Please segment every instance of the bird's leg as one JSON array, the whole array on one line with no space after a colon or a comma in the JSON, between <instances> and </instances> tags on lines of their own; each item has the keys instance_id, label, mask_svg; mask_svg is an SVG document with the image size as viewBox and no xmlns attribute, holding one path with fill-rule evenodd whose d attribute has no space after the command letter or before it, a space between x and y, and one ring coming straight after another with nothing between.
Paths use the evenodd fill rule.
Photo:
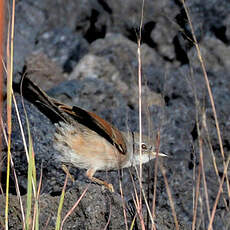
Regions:
<instances>
[{"instance_id":1,"label":"bird's leg","mask_svg":"<svg viewBox=\"0 0 230 230\"><path fill-rule=\"evenodd\" d=\"M105 186L110 192L114 192L114 189L112 184L107 183L107 182L94 177L93 176L96 171L95 169L91 168L87 170L86 175L90 180L98 184Z\"/></svg>"}]
</instances>

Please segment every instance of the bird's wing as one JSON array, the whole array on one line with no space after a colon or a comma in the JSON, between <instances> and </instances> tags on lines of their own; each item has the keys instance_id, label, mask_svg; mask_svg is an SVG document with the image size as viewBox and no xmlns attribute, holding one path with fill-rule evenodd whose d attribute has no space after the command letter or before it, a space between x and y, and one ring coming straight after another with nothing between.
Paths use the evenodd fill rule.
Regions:
<instances>
[{"instance_id":1,"label":"bird's wing","mask_svg":"<svg viewBox=\"0 0 230 230\"><path fill-rule=\"evenodd\" d=\"M59 105L59 109L64 111L68 114L75 120L85 126L94 131L104 138L117 148L120 153L125 154L127 150L127 147L123 136L120 131L108 122L103 119L94 113L93 112L89 112L78 107L73 106L73 107Z\"/></svg>"}]
</instances>

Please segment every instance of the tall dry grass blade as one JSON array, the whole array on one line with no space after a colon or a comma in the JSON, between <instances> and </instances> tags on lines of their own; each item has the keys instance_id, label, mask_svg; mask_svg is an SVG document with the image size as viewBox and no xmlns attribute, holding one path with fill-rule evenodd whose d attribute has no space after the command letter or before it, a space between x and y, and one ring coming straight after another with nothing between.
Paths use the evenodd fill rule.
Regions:
<instances>
[{"instance_id":1,"label":"tall dry grass blade","mask_svg":"<svg viewBox=\"0 0 230 230\"><path fill-rule=\"evenodd\" d=\"M1 0L0 3L0 56L3 61L3 51L4 37L4 33L5 17L5 13L4 15L5 10L4 5L5 7L4 0ZM0 117L2 117L3 105L3 66L0 62ZM3 158L2 151L0 153L0 166L1 168L1 163ZM0 151L2 148L2 137L0 137ZM2 172L0 170L0 186L2 179L1 181L2 176L1 174Z\"/></svg>"},{"instance_id":2,"label":"tall dry grass blade","mask_svg":"<svg viewBox=\"0 0 230 230\"><path fill-rule=\"evenodd\" d=\"M7 144L8 148L7 153L7 165L6 184L6 188L5 207L5 229L8 230L8 216L9 198L9 184L10 166L10 160L11 154L10 150L11 140L11 107L9 106L11 103L11 91L9 88L10 82L9 84L10 79L10 75L11 74L7 73L7 125L8 133ZM6 49L7 57L7 69L11 68L10 67L9 61L10 63L10 24L8 25L7 42L7 51Z\"/></svg>"},{"instance_id":3,"label":"tall dry grass blade","mask_svg":"<svg viewBox=\"0 0 230 230\"><path fill-rule=\"evenodd\" d=\"M141 146L142 141L142 73L141 68L142 70L141 53L141 36L143 24L144 10L144 0L142 0L141 17L141 19L139 29L139 36L137 40L137 49L138 67L138 95L139 113L139 134L140 132L139 139L139 146ZM140 181L139 179L140 187L140 209L142 206L141 202L142 202L141 196L142 184L142 160L140 160L139 171L139 175ZM142 151L141 147L139 149L140 159L142 159Z\"/></svg>"},{"instance_id":4,"label":"tall dry grass blade","mask_svg":"<svg viewBox=\"0 0 230 230\"><path fill-rule=\"evenodd\" d=\"M12 89L13 69L13 65L14 39L14 34L15 6L15 0L13 0L12 3L12 9L11 18L10 22L8 26L7 50L7 73L8 71L7 78L7 121L8 141L7 164L6 188L6 194L5 215L5 229L8 230L8 218L9 198L9 182L10 168L11 150L10 152L11 145L11 141L12 125L11 121L12 105ZM11 31L10 29L11 26Z\"/></svg>"}]
</instances>

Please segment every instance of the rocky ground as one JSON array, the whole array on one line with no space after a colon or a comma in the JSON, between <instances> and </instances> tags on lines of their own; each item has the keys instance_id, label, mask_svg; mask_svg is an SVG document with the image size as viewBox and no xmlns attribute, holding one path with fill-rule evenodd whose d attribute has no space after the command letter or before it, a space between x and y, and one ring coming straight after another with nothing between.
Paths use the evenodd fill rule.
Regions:
<instances>
[{"instance_id":1,"label":"rocky ground","mask_svg":"<svg viewBox=\"0 0 230 230\"><path fill-rule=\"evenodd\" d=\"M106 119L122 130L138 130L138 118L137 35L139 31L142 1L138 0L115 1L99 0L32 1L28 0L16 1L14 68L15 81L18 73L26 63L28 69L36 71L31 78L52 96L68 104L78 106L94 112ZM204 78L191 37L191 31L183 8L180 1L163 0L165 1L145 1L142 38L143 114L143 130L146 134L150 133L153 137L160 133L160 149L170 156L162 161L172 195L180 229L191 229L193 217L194 191L197 180L197 173L200 163L199 138L203 139L203 161L208 191L210 211L212 210L219 186L212 159L212 150L215 156L219 175L223 175L223 166L214 118ZM225 154L227 157L230 150L230 74L229 70L230 52L230 1L201 1L186 1L193 24L195 33L204 59L216 107ZM88 190L77 208L67 220L64 229L103 229L110 219L107 229L125 229L122 200L120 194L118 172L99 172L95 175L114 184L116 192L112 194L98 185L90 183L84 175L85 171L71 167L70 171L76 181L68 183L63 212L63 216L74 204L88 185ZM33 138L38 178L42 172L43 177L40 201L40 220L41 228L54 229L59 201L65 177L60 164L56 159L57 153L52 146L54 127L48 119L29 103L25 102ZM27 162L16 115L13 107L12 154L24 203L26 202L27 173ZM162 173L158 170L157 180L156 217L156 228L160 230L175 229L172 213ZM137 186L138 180L134 169L124 169L122 179L122 184L127 212L128 227L136 214L133 199L134 188L130 177L130 171ZM224 197L229 205L229 200L225 183L224 190L217 207L213 229L230 229L229 214L223 202ZM21 213L17 198L12 173L10 204L10 229L22 229ZM201 182L196 229L207 229L209 223L203 184ZM154 177L154 160L143 167L143 188L151 205ZM23 126L26 131L25 119L20 96L16 95ZM150 229L146 209L144 205L146 229ZM2 170L2 185L4 185L6 169L3 163ZM133 229L140 229L138 217ZM5 197L1 195L0 207L4 204ZM0 217L4 217L4 208L0 208ZM197 129L196 123L200 126L200 138ZM207 121L208 132L203 123Z\"/></svg>"}]
</instances>

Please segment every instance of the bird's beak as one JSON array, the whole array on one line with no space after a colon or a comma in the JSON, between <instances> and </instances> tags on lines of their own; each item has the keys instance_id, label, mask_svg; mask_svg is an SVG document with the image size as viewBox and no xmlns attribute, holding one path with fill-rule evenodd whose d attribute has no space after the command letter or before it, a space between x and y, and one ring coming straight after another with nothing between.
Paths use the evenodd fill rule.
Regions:
<instances>
[{"instance_id":1,"label":"bird's beak","mask_svg":"<svg viewBox=\"0 0 230 230\"><path fill-rule=\"evenodd\" d=\"M168 155L164 153L158 152L158 156L163 157L168 157ZM152 154L156 157L157 156L157 152L152 152Z\"/></svg>"}]
</instances>

